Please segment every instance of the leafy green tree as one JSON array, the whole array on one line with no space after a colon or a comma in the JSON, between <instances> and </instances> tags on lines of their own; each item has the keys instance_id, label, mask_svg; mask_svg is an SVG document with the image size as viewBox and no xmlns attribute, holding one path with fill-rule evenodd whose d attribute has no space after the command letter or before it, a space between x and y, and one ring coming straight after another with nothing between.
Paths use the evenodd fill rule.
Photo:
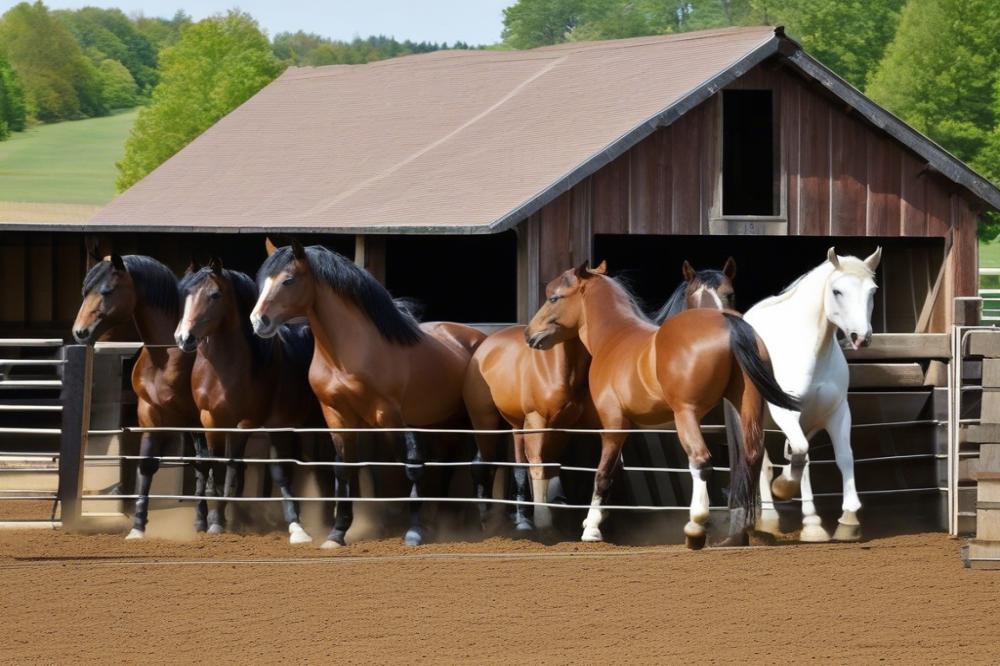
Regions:
<instances>
[{"instance_id":1,"label":"leafy green tree","mask_svg":"<svg viewBox=\"0 0 1000 666\"><path fill-rule=\"evenodd\" d=\"M588 4L586 0L518 0L515 4L503 10L504 15L502 37L505 43L513 48L524 49L564 42L582 19Z\"/></svg>"},{"instance_id":2,"label":"leafy green tree","mask_svg":"<svg viewBox=\"0 0 1000 666\"><path fill-rule=\"evenodd\" d=\"M127 68L136 84L145 91L149 91L156 82L157 76L156 50L147 38L141 34L134 23L121 10L87 7L74 11L66 10L53 12L68 28L95 65L102 67L103 61L110 58L118 61Z\"/></svg>"},{"instance_id":3,"label":"leafy green tree","mask_svg":"<svg viewBox=\"0 0 1000 666\"><path fill-rule=\"evenodd\" d=\"M12 131L21 131L25 129L26 121L26 107L24 93L17 76L10 64L0 55L0 120L3 124L6 131L4 138Z\"/></svg>"},{"instance_id":4,"label":"leafy green tree","mask_svg":"<svg viewBox=\"0 0 1000 666\"><path fill-rule=\"evenodd\" d=\"M250 16L237 10L226 14L205 19L183 30L180 41L161 53L161 80L153 92L151 104L141 109L126 145L125 157L118 165L119 175L116 182L119 190L124 190L139 180L276 77L281 72L281 65L272 52L270 43Z\"/></svg>"},{"instance_id":5,"label":"leafy green tree","mask_svg":"<svg viewBox=\"0 0 1000 666\"><path fill-rule=\"evenodd\" d=\"M100 97L100 82L96 69L85 56L71 34L62 23L53 17L40 0L32 4L23 2L8 10L0 20L0 51L10 63L23 85L29 113L43 121L58 120L87 116L101 115L107 111Z\"/></svg>"},{"instance_id":6,"label":"leafy green tree","mask_svg":"<svg viewBox=\"0 0 1000 666\"><path fill-rule=\"evenodd\" d=\"M182 11L178 11L171 19L140 16L134 19L136 29L154 48L158 52L177 43L183 29L192 24L191 17Z\"/></svg>"},{"instance_id":7,"label":"leafy green tree","mask_svg":"<svg viewBox=\"0 0 1000 666\"><path fill-rule=\"evenodd\" d=\"M316 34L299 31L294 33L289 32L279 33L274 37L273 46L275 56L288 65L317 66L336 64L358 64L416 53L423 53L448 48L447 44L405 41L401 42L386 36L372 36L365 39L356 38L350 42L329 39ZM467 44L456 44L455 48L470 48Z\"/></svg>"},{"instance_id":8,"label":"leafy green tree","mask_svg":"<svg viewBox=\"0 0 1000 666\"><path fill-rule=\"evenodd\" d=\"M138 103L138 87L129 70L120 62L111 58L107 58L100 63L99 68L101 80L101 92L104 103L111 109L132 108Z\"/></svg>"}]
</instances>

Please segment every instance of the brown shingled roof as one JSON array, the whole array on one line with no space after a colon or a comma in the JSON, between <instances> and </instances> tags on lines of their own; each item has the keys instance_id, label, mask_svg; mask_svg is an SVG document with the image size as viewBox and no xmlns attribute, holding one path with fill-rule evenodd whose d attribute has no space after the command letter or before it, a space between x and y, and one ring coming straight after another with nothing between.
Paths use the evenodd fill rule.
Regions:
<instances>
[{"instance_id":1,"label":"brown shingled roof","mask_svg":"<svg viewBox=\"0 0 1000 666\"><path fill-rule=\"evenodd\" d=\"M772 27L747 27L592 43L571 43L525 51L442 51L367 64L290 69L94 216L85 228L94 230L251 231L320 231L348 233L490 233L510 228L662 126L669 123L781 49L784 61L816 79L874 124L926 159L929 164L998 210L1000 191L950 154L860 94Z\"/></svg>"},{"instance_id":2,"label":"brown shingled roof","mask_svg":"<svg viewBox=\"0 0 1000 666\"><path fill-rule=\"evenodd\" d=\"M290 69L98 213L88 227L196 230L266 229L354 231L494 231L515 224L533 202L637 128L646 135L655 127L643 125L719 74L776 39L773 27L752 27L593 43L573 43L525 51L443 51L361 65Z\"/></svg>"}]
</instances>

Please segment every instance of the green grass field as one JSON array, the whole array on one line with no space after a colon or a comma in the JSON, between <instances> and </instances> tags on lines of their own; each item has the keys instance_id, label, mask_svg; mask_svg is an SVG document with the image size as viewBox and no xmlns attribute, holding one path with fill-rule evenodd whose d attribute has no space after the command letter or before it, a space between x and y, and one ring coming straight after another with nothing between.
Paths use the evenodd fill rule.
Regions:
<instances>
[{"instance_id":1,"label":"green grass field","mask_svg":"<svg viewBox=\"0 0 1000 666\"><path fill-rule=\"evenodd\" d=\"M979 249L980 267L985 268L1000 268L1000 239L987 243L979 243Z\"/></svg>"},{"instance_id":2,"label":"green grass field","mask_svg":"<svg viewBox=\"0 0 1000 666\"><path fill-rule=\"evenodd\" d=\"M8 140L0 143L0 201L99 205L109 202L115 195L116 162L122 158L126 139L137 115L138 110L129 110L112 116L38 126L14 135Z\"/></svg>"}]
</instances>

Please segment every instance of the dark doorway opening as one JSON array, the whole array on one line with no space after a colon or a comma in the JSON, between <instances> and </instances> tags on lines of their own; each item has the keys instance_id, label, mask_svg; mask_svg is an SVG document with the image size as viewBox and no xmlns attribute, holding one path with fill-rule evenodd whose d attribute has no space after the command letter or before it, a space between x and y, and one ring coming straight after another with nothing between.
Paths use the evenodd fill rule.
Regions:
<instances>
[{"instance_id":1,"label":"dark doorway opening","mask_svg":"<svg viewBox=\"0 0 1000 666\"><path fill-rule=\"evenodd\" d=\"M658 309L682 280L681 267L684 260L689 260L696 269L721 268L729 256L734 257L738 267L735 284L737 310L744 311L762 299L780 292L796 278L824 261L829 247L834 245L838 253L866 257L880 244L883 248L883 259L876 276L879 287L872 319L875 332L914 332L917 320L941 268L944 254L944 240L939 238L903 238L768 236L696 236L596 235L594 241L594 261L607 260L610 272L625 279L648 313Z\"/></svg>"},{"instance_id":2,"label":"dark doorway opening","mask_svg":"<svg viewBox=\"0 0 1000 666\"><path fill-rule=\"evenodd\" d=\"M405 297L417 299L424 308L423 319L479 323L516 322L517 317L517 249L515 232L509 231L501 234L449 236L396 236L386 238L386 286L394 297Z\"/></svg>"},{"instance_id":3,"label":"dark doorway opening","mask_svg":"<svg viewBox=\"0 0 1000 666\"><path fill-rule=\"evenodd\" d=\"M722 207L724 216L774 216L779 215L777 177L775 154L773 94L770 90L728 90L723 92L723 178Z\"/></svg>"}]
</instances>

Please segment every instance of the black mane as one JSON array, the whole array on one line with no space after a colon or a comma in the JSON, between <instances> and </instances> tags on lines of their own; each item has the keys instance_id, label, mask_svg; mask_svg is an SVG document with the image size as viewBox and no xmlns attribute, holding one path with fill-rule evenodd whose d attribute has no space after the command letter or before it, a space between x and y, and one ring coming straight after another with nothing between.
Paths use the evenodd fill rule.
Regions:
<instances>
[{"instance_id":1,"label":"black mane","mask_svg":"<svg viewBox=\"0 0 1000 666\"><path fill-rule=\"evenodd\" d=\"M667 301L652 317L654 323L661 324L666 320L686 309L686 292L689 285L689 281L682 281L677 287ZM696 271L697 279L711 289L716 289L720 287L725 276L722 271L710 269Z\"/></svg>"},{"instance_id":2,"label":"black mane","mask_svg":"<svg viewBox=\"0 0 1000 666\"><path fill-rule=\"evenodd\" d=\"M180 315L180 303L177 278L171 270L152 257L141 255L124 255L122 259L127 271L131 277L138 293L144 304L161 310L174 318ZM81 294L85 296L95 289L100 289L104 283L114 270L111 261L103 260L94 265L85 276Z\"/></svg>"},{"instance_id":3,"label":"black mane","mask_svg":"<svg viewBox=\"0 0 1000 666\"><path fill-rule=\"evenodd\" d=\"M388 341L407 346L417 344L423 334L414 318L397 307L389 293L374 277L343 256L322 246L314 245L305 248L306 258L313 273L320 279L340 294L348 298L364 312L382 336ZM257 275L258 285L262 287L265 279L275 275L291 261L293 256L291 247L285 246L276 250L262 265Z\"/></svg>"},{"instance_id":4,"label":"black mane","mask_svg":"<svg viewBox=\"0 0 1000 666\"><path fill-rule=\"evenodd\" d=\"M264 339L254 334L249 320L250 314L254 307L258 296L257 284L249 276L241 272L227 269L223 269L223 278L229 282L232 286L241 323L241 329L251 349L253 361L256 366L266 365L272 358L274 346L274 340L279 338ZM207 266L185 275L178 284L178 289L182 300L213 273L212 268Z\"/></svg>"}]
</instances>

